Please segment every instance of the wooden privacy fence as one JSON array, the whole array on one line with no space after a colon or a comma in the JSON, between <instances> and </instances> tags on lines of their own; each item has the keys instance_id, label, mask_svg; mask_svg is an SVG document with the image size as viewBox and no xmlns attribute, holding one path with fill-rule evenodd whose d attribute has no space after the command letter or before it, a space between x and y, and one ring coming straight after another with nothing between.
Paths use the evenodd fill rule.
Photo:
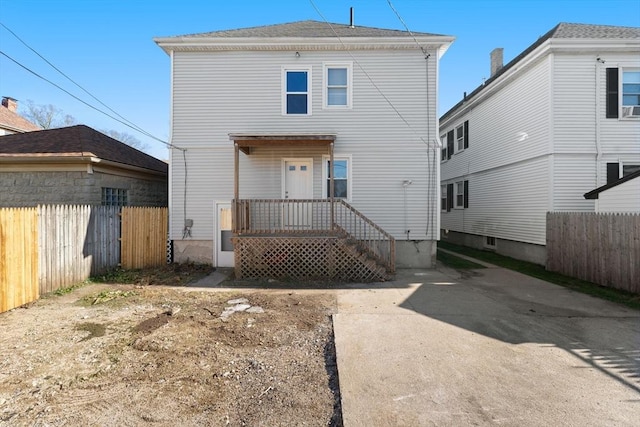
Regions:
<instances>
[{"instance_id":1,"label":"wooden privacy fence","mask_svg":"<svg viewBox=\"0 0 640 427\"><path fill-rule=\"evenodd\" d=\"M168 208L151 208L123 207L122 212L122 253L121 264L124 269L135 269L159 266L166 263L166 245L168 229Z\"/></svg>"},{"instance_id":2,"label":"wooden privacy fence","mask_svg":"<svg viewBox=\"0 0 640 427\"><path fill-rule=\"evenodd\" d=\"M547 245L547 269L559 273L589 281L604 286L640 293L640 214L607 214L566 212L564 213L547 213L546 231Z\"/></svg>"},{"instance_id":3,"label":"wooden privacy fence","mask_svg":"<svg viewBox=\"0 0 640 427\"><path fill-rule=\"evenodd\" d=\"M39 280L40 292L44 294L86 279L91 276L103 273L118 266L120 259L120 208L116 206L94 206L59 205L55 206L39 206L39 229L41 230L39 242L39 251L40 267Z\"/></svg>"},{"instance_id":4,"label":"wooden privacy fence","mask_svg":"<svg viewBox=\"0 0 640 427\"><path fill-rule=\"evenodd\" d=\"M6 311L35 300L39 298L38 277L38 216L36 208L2 208L0 212L0 312Z\"/></svg>"},{"instance_id":5,"label":"wooden privacy fence","mask_svg":"<svg viewBox=\"0 0 640 427\"><path fill-rule=\"evenodd\" d=\"M166 263L166 244L168 224L168 208L138 208L126 207L58 205L33 208L0 208L0 313L35 300L42 294L83 281L93 275L101 274L120 265L124 268L141 268L159 266Z\"/></svg>"}]
</instances>

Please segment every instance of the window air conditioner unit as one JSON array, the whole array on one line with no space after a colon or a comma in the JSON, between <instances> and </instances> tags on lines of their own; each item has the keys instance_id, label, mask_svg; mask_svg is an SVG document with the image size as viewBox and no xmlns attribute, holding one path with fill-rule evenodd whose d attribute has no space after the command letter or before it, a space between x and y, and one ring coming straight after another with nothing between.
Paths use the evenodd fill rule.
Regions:
<instances>
[{"instance_id":1,"label":"window air conditioner unit","mask_svg":"<svg viewBox=\"0 0 640 427\"><path fill-rule=\"evenodd\" d=\"M640 117L640 106L623 106L622 109L622 116L625 117Z\"/></svg>"}]
</instances>

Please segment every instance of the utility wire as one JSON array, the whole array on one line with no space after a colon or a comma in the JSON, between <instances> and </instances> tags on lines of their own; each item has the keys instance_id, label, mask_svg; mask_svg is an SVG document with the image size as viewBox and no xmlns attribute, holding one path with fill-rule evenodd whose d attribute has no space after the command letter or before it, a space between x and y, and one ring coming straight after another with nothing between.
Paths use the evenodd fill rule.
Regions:
<instances>
[{"instance_id":1,"label":"utility wire","mask_svg":"<svg viewBox=\"0 0 640 427\"><path fill-rule=\"evenodd\" d=\"M415 42L425 56L425 59L431 56L430 55L426 50L425 50L423 46L420 45L417 39L411 30L410 30L405 22L399 13L395 8L392 3L391 0L387 0L387 2L389 6L395 14L402 24L406 30L408 32Z\"/></svg>"},{"instance_id":2,"label":"utility wire","mask_svg":"<svg viewBox=\"0 0 640 427\"><path fill-rule=\"evenodd\" d=\"M14 32L1 22L0 21L0 26L1 26L10 33L19 41L25 46L49 65L68 80L87 94L104 107L120 118L128 123L134 128L141 133L146 134L144 130L139 126L124 117L103 102L74 80L53 64L42 55L29 45L23 40Z\"/></svg>"},{"instance_id":3,"label":"utility wire","mask_svg":"<svg viewBox=\"0 0 640 427\"><path fill-rule=\"evenodd\" d=\"M141 129L136 128L130 124L92 105L85 101L48 79L42 76L19 62L4 52L0 50L0 54L4 56L16 64L30 73L52 85L70 96L83 104L128 127L166 145L166 146L181 149L161 139L156 137L148 132Z\"/></svg>"},{"instance_id":4,"label":"utility wire","mask_svg":"<svg viewBox=\"0 0 640 427\"><path fill-rule=\"evenodd\" d=\"M389 99L382 91L367 72L357 60L348 48L330 23L315 4L314 0L309 0L312 6L318 14L330 28L338 40L345 50L374 87L383 98L399 117L414 134L418 138L426 145L429 146L429 143L421 136L417 132Z\"/></svg>"}]
</instances>

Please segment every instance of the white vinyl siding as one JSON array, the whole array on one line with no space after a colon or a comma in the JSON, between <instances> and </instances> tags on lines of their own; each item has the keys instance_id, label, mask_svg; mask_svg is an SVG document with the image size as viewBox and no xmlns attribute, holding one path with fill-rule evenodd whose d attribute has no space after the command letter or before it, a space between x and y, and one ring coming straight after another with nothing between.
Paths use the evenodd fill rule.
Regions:
<instances>
[{"instance_id":1,"label":"white vinyl siding","mask_svg":"<svg viewBox=\"0 0 640 427\"><path fill-rule=\"evenodd\" d=\"M441 215L441 228L466 233L493 236L497 238L520 241L537 244L545 244L545 215L547 210L546 198L550 165L548 158L544 157L470 175L467 180L473 184L472 201L467 209L454 209Z\"/></svg>"},{"instance_id":2,"label":"white vinyl siding","mask_svg":"<svg viewBox=\"0 0 640 427\"><path fill-rule=\"evenodd\" d=\"M308 51L295 60L290 52L174 52L173 81L172 144L188 149L187 217L194 220L193 240L211 240L213 236L213 200L230 200L233 196L233 142L229 140L229 133L288 133L324 132L337 134L335 156L348 153L352 159L352 205L397 238L405 239L402 181L409 178L414 182L407 191L407 207L412 239L425 239L428 226L430 239L437 239L438 192L437 165L440 153L438 148L432 148L430 161L427 160L427 146L416 135L433 138L437 128L436 118L425 120L429 112L433 115L436 109L436 61L426 63L419 51L352 51L351 53L410 125L408 128L357 66L353 68L353 109L323 109L323 63L341 63L353 61L349 52ZM322 156L328 154L327 149L293 149L266 148L255 150L250 156L240 153L240 197L281 198L281 157L312 157L314 161L314 197L322 197ZM311 67L312 116L282 116L281 67ZM180 239L183 222L184 168L181 151L172 150L172 239ZM425 64L429 67L429 97L425 85Z\"/></svg>"},{"instance_id":3,"label":"white vinyl siding","mask_svg":"<svg viewBox=\"0 0 640 427\"><path fill-rule=\"evenodd\" d=\"M619 212L617 213L631 212L640 213L640 177L638 177L601 192L595 201L596 205L596 212Z\"/></svg>"}]
</instances>

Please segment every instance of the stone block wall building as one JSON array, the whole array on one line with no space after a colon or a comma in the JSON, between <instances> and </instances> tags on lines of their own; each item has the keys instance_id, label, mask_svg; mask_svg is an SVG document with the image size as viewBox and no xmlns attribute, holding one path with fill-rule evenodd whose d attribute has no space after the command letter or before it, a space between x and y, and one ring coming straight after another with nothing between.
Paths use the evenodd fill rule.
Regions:
<instances>
[{"instance_id":1,"label":"stone block wall building","mask_svg":"<svg viewBox=\"0 0 640 427\"><path fill-rule=\"evenodd\" d=\"M146 206L167 206L168 196L167 178L168 164L83 125L9 135L0 138L0 207L29 207L41 204L72 204Z\"/></svg>"}]
</instances>

